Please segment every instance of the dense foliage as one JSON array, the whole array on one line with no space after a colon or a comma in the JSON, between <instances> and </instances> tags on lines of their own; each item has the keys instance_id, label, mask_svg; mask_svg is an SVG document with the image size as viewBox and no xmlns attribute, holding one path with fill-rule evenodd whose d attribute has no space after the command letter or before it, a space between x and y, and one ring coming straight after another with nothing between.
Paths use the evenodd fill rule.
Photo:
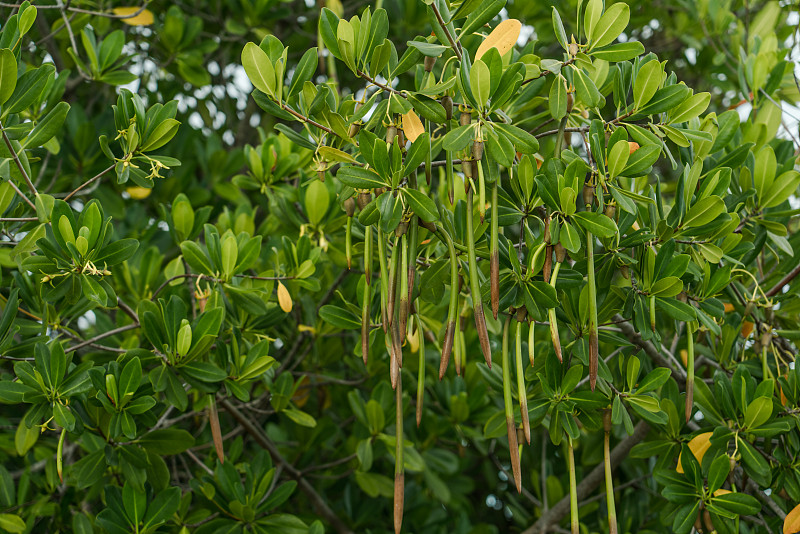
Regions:
<instances>
[{"instance_id":1,"label":"dense foliage","mask_svg":"<svg viewBox=\"0 0 800 534\"><path fill-rule=\"evenodd\" d=\"M0 3L0 403L0 532L154 533L490 532L800 532L800 368L795 366L800 319L796 229L798 81L794 73L800 11L774 1L639 2L463 0L321 1L211 0L123 5L102 0Z\"/></svg>"}]
</instances>

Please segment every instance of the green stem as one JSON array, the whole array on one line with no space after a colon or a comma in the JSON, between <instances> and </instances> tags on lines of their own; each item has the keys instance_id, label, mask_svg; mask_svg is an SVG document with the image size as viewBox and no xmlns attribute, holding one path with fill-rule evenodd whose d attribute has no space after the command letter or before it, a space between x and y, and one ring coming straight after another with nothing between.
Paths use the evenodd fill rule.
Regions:
<instances>
[{"instance_id":1,"label":"green stem","mask_svg":"<svg viewBox=\"0 0 800 534\"><path fill-rule=\"evenodd\" d=\"M552 343L556 354L559 360L562 361L562 351L555 308L548 308L548 314L549 328L550 330ZM550 285L555 288L559 271L560 271L561 262L556 262L556 264L553 268L550 280Z\"/></svg>"},{"instance_id":2,"label":"green stem","mask_svg":"<svg viewBox=\"0 0 800 534\"><path fill-rule=\"evenodd\" d=\"M454 363L457 376L461 376L461 365L463 350L463 345L461 342L461 331L462 319L460 314L456 315L455 329L454 352Z\"/></svg>"},{"instance_id":3,"label":"green stem","mask_svg":"<svg viewBox=\"0 0 800 534\"><path fill-rule=\"evenodd\" d=\"M649 314L651 330L655 332L656 320L656 312L655 303L656 305L655 295L649 295Z\"/></svg>"},{"instance_id":4,"label":"green stem","mask_svg":"<svg viewBox=\"0 0 800 534\"><path fill-rule=\"evenodd\" d=\"M451 205L454 203L454 184L453 165L453 161L452 152L446 150L446 162L445 166L446 178L446 184L448 192L448 197Z\"/></svg>"},{"instance_id":5,"label":"green stem","mask_svg":"<svg viewBox=\"0 0 800 534\"><path fill-rule=\"evenodd\" d=\"M478 180L479 204L479 214L481 222L483 222L485 217L486 201L486 187L484 173L482 164L481 159L475 162L477 168Z\"/></svg>"},{"instance_id":6,"label":"green stem","mask_svg":"<svg viewBox=\"0 0 800 534\"><path fill-rule=\"evenodd\" d=\"M590 387L593 392L596 384L598 369L598 335L597 330L598 326L597 315L596 288L594 258L594 240L591 232L587 230L587 274L589 303L590 309L589 325Z\"/></svg>"},{"instance_id":7,"label":"green stem","mask_svg":"<svg viewBox=\"0 0 800 534\"><path fill-rule=\"evenodd\" d=\"M483 355L488 366L491 367L491 352L480 290L477 263L475 250L473 189L470 187L467 197L467 238L470 285L470 290L472 298L474 318Z\"/></svg>"},{"instance_id":8,"label":"green stem","mask_svg":"<svg viewBox=\"0 0 800 534\"><path fill-rule=\"evenodd\" d=\"M425 334L422 321L420 315L416 313L415 317L417 324L417 329L419 340L418 350L419 352L419 363L417 389L416 414L416 419L417 427L419 427L421 422L424 397L424 387L426 367L425 360Z\"/></svg>"},{"instance_id":9,"label":"green stem","mask_svg":"<svg viewBox=\"0 0 800 534\"><path fill-rule=\"evenodd\" d=\"M502 343L502 370L503 386L504 408L507 426L507 430L511 465L514 479L518 492L521 492L521 476L519 450L517 439L517 431L513 413L510 372L509 343L509 329L511 321L511 316L509 316L504 323Z\"/></svg>"},{"instance_id":10,"label":"green stem","mask_svg":"<svg viewBox=\"0 0 800 534\"><path fill-rule=\"evenodd\" d=\"M496 321L499 311L499 253L498 246L499 232L498 209L498 200L499 178L492 184L491 197L491 219L490 242L490 273L491 295L491 307L493 316Z\"/></svg>"},{"instance_id":11,"label":"green stem","mask_svg":"<svg viewBox=\"0 0 800 534\"><path fill-rule=\"evenodd\" d=\"M568 436L568 462L570 489L570 506L571 528L571 534L580 534L578 511L577 494L576 473L574 455L574 450L572 438Z\"/></svg>"},{"instance_id":12,"label":"green stem","mask_svg":"<svg viewBox=\"0 0 800 534\"><path fill-rule=\"evenodd\" d=\"M390 266L389 265L388 294L387 313L388 327L391 327L394 321L396 307L397 291L397 275L400 258L400 237L396 236L394 244L392 248Z\"/></svg>"},{"instance_id":13,"label":"green stem","mask_svg":"<svg viewBox=\"0 0 800 534\"><path fill-rule=\"evenodd\" d=\"M527 403L527 397L523 367L522 348L522 322L517 321L515 330L516 352L516 364L517 386L521 417L523 426L523 430L527 443L530 444L530 424Z\"/></svg>"},{"instance_id":14,"label":"green stem","mask_svg":"<svg viewBox=\"0 0 800 534\"><path fill-rule=\"evenodd\" d=\"M561 119L558 130L557 137L555 143L555 149L554 151L555 157L560 157L563 145L565 129L567 123L568 115Z\"/></svg>"}]
</instances>

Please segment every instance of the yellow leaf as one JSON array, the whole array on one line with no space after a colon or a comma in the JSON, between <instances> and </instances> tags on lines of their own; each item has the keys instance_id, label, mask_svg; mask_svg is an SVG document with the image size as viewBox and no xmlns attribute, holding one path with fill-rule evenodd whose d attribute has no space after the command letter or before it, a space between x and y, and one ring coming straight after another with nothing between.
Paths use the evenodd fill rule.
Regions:
<instances>
[{"instance_id":1,"label":"yellow leaf","mask_svg":"<svg viewBox=\"0 0 800 534\"><path fill-rule=\"evenodd\" d=\"M291 313L293 305L292 299L286 287L279 281L278 283L277 290L278 301L281 308L285 313Z\"/></svg>"},{"instance_id":2,"label":"yellow leaf","mask_svg":"<svg viewBox=\"0 0 800 534\"><path fill-rule=\"evenodd\" d=\"M509 19L500 23L489 35L479 47L475 57L476 61L482 57L490 48L496 48L501 56L508 52L512 48L519 38L521 29L521 21L514 19Z\"/></svg>"},{"instance_id":3,"label":"yellow leaf","mask_svg":"<svg viewBox=\"0 0 800 534\"><path fill-rule=\"evenodd\" d=\"M729 494L731 493L731 491L723 489L718 489L712 494L716 497L718 497L722 495Z\"/></svg>"},{"instance_id":4,"label":"yellow leaf","mask_svg":"<svg viewBox=\"0 0 800 534\"><path fill-rule=\"evenodd\" d=\"M749 337L749 336L752 332L754 327L754 323L749 321L743 321L742 326L741 336L745 338Z\"/></svg>"},{"instance_id":5,"label":"yellow leaf","mask_svg":"<svg viewBox=\"0 0 800 534\"><path fill-rule=\"evenodd\" d=\"M800 531L800 504L798 504L793 510L788 513L785 519L783 530L783 534L795 534Z\"/></svg>"},{"instance_id":6,"label":"yellow leaf","mask_svg":"<svg viewBox=\"0 0 800 534\"><path fill-rule=\"evenodd\" d=\"M407 138L413 143L424 131L424 128L419 118L413 110L412 110L402 116L402 124L403 130Z\"/></svg>"},{"instance_id":7,"label":"yellow leaf","mask_svg":"<svg viewBox=\"0 0 800 534\"><path fill-rule=\"evenodd\" d=\"M691 439L688 444L690 450L698 462L702 462L703 457L711 445L710 440L712 433L708 431L707 433L703 433ZM681 455L679 455L678 464L675 470L679 473L684 473L684 471L681 462Z\"/></svg>"},{"instance_id":8,"label":"yellow leaf","mask_svg":"<svg viewBox=\"0 0 800 534\"><path fill-rule=\"evenodd\" d=\"M113 9L114 14L120 17L127 17L125 18L119 18L123 23L134 26L139 26L152 25L154 22L154 15L150 10L137 7L118 7Z\"/></svg>"},{"instance_id":9,"label":"yellow leaf","mask_svg":"<svg viewBox=\"0 0 800 534\"><path fill-rule=\"evenodd\" d=\"M411 353L417 353L419 346L419 337L420 333L418 329L413 332L408 332L407 336L407 340L411 351Z\"/></svg>"},{"instance_id":10,"label":"yellow leaf","mask_svg":"<svg viewBox=\"0 0 800 534\"><path fill-rule=\"evenodd\" d=\"M685 349L681 349L683 350L680 350L680 356L683 363L685 367L688 366L688 353Z\"/></svg>"},{"instance_id":11,"label":"yellow leaf","mask_svg":"<svg viewBox=\"0 0 800 534\"><path fill-rule=\"evenodd\" d=\"M131 199L140 200L147 198L151 193L153 189L136 186L126 188L126 192L130 195Z\"/></svg>"}]
</instances>

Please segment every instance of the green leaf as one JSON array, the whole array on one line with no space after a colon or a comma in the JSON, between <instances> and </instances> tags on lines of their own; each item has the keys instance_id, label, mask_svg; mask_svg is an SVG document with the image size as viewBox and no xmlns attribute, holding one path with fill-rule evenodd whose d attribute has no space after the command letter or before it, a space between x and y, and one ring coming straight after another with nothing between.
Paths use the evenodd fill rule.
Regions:
<instances>
[{"instance_id":1,"label":"green leaf","mask_svg":"<svg viewBox=\"0 0 800 534\"><path fill-rule=\"evenodd\" d=\"M268 55L259 46L252 42L248 42L244 47L241 57L242 64L248 77L255 88L269 95L274 96L276 83L274 67Z\"/></svg>"},{"instance_id":2,"label":"green leaf","mask_svg":"<svg viewBox=\"0 0 800 534\"><path fill-rule=\"evenodd\" d=\"M383 410L380 404L376 400L372 399L366 402L365 411L369 428L372 435L376 435L382 431L385 426L385 418Z\"/></svg>"},{"instance_id":3,"label":"green leaf","mask_svg":"<svg viewBox=\"0 0 800 534\"><path fill-rule=\"evenodd\" d=\"M181 499L181 489L173 486L160 492L148 506L146 515L143 520L145 529L151 527L164 523L177 512Z\"/></svg>"},{"instance_id":4,"label":"green leaf","mask_svg":"<svg viewBox=\"0 0 800 534\"><path fill-rule=\"evenodd\" d=\"M776 207L786 201L795 193L800 182L800 173L793 170L789 170L774 179L763 195L759 197L761 205L766 208Z\"/></svg>"},{"instance_id":5,"label":"green leaf","mask_svg":"<svg viewBox=\"0 0 800 534\"><path fill-rule=\"evenodd\" d=\"M317 47L313 47L305 52L301 59L298 63L293 74L286 98L289 99L300 92L305 82L310 80L317 68L318 64L318 51Z\"/></svg>"},{"instance_id":6,"label":"green leaf","mask_svg":"<svg viewBox=\"0 0 800 534\"><path fill-rule=\"evenodd\" d=\"M564 80L561 76L557 76L553 81L549 93L548 103L551 116L558 121L565 116L567 112L567 94Z\"/></svg>"},{"instance_id":7,"label":"green leaf","mask_svg":"<svg viewBox=\"0 0 800 534\"><path fill-rule=\"evenodd\" d=\"M761 505L755 497L744 493L728 493L712 498L712 504L738 515L753 515L758 514L761 510Z\"/></svg>"},{"instance_id":8,"label":"green leaf","mask_svg":"<svg viewBox=\"0 0 800 534\"><path fill-rule=\"evenodd\" d=\"M318 313L321 319L335 327L345 329L357 329L361 327L361 319L346 309L331 305L326 305L321 307Z\"/></svg>"},{"instance_id":9,"label":"green leaf","mask_svg":"<svg viewBox=\"0 0 800 534\"><path fill-rule=\"evenodd\" d=\"M374 172L357 166L346 166L339 169L336 176L343 184L358 189L373 189L390 185Z\"/></svg>"},{"instance_id":10,"label":"green leaf","mask_svg":"<svg viewBox=\"0 0 800 534\"><path fill-rule=\"evenodd\" d=\"M327 213L330 202L330 196L327 188L325 184L318 180L314 180L308 186L305 193L305 205L308 218L310 223L314 226L318 225Z\"/></svg>"},{"instance_id":11,"label":"green leaf","mask_svg":"<svg viewBox=\"0 0 800 534\"><path fill-rule=\"evenodd\" d=\"M9 48L5 48L0 51L0 105L4 104L11 96L14 92L17 82L17 64L15 56Z\"/></svg>"},{"instance_id":12,"label":"green leaf","mask_svg":"<svg viewBox=\"0 0 800 534\"><path fill-rule=\"evenodd\" d=\"M640 109L652 99L661 84L663 76L663 66L656 60L651 60L640 67L634 82L633 91L635 108Z\"/></svg>"},{"instance_id":13,"label":"green leaf","mask_svg":"<svg viewBox=\"0 0 800 534\"><path fill-rule=\"evenodd\" d=\"M316 426L317 422L312 416L307 413L297 409L293 408L286 408L282 413L287 415L290 419L299 425L310 428L314 428Z\"/></svg>"},{"instance_id":14,"label":"green leaf","mask_svg":"<svg viewBox=\"0 0 800 534\"><path fill-rule=\"evenodd\" d=\"M609 177L613 179L621 173L627 164L630 154L629 144L626 140L622 139L615 143L609 152L607 169L608 167Z\"/></svg>"},{"instance_id":15,"label":"green leaf","mask_svg":"<svg viewBox=\"0 0 800 534\"><path fill-rule=\"evenodd\" d=\"M621 62L630 60L642 54L645 50L643 45L638 41L631 41L627 42L614 44L601 48L593 50L590 54L597 59L612 62Z\"/></svg>"},{"instance_id":16,"label":"green leaf","mask_svg":"<svg viewBox=\"0 0 800 534\"><path fill-rule=\"evenodd\" d=\"M155 430L145 435L135 442L149 451L161 455L172 455L181 453L194 445L195 443L194 437L188 432L182 429L171 428Z\"/></svg>"},{"instance_id":17,"label":"green leaf","mask_svg":"<svg viewBox=\"0 0 800 534\"><path fill-rule=\"evenodd\" d=\"M756 397L747 407L744 418L744 425L748 430L757 428L761 426L769 420L772 414L773 408L773 404L771 399L766 397Z\"/></svg>"},{"instance_id":18,"label":"green leaf","mask_svg":"<svg viewBox=\"0 0 800 534\"><path fill-rule=\"evenodd\" d=\"M618 233L618 229L615 222L605 215L589 211L584 212L578 212L572 215L572 219L579 223L584 229L601 238L610 238Z\"/></svg>"},{"instance_id":19,"label":"green leaf","mask_svg":"<svg viewBox=\"0 0 800 534\"><path fill-rule=\"evenodd\" d=\"M517 151L524 154L532 154L538 151L539 147L539 142L532 134L514 125L505 123L493 123L494 128L505 135L513 144Z\"/></svg>"},{"instance_id":20,"label":"green leaf","mask_svg":"<svg viewBox=\"0 0 800 534\"><path fill-rule=\"evenodd\" d=\"M442 144L443 148L448 151L458 151L464 149L473 141L474 135L474 126L470 124L457 127L446 134L443 139Z\"/></svg>"},{"instance_id":21,"label":"green leaf","mask_svg":"<svg viewBox=\"0 0 800 534\"><path fill-rule=\"evenodd\" d=\"M470 86L473 94L481 108L485 107L489 99L491 84L489 67L481 60L477 60L472 66L470 72Z\"/></svg>"},{"instance_id":22,"label":"green leaf","mask_svg":"<svg viewBox=\"0 0 800 534\"><path fill-rule=\"evenodd\" d=\"M558 42L565 51L568 50L567 37L560 15L554 5L552 8L552 22L554 29L555 35Z\"/></svg>"},{"instance_id":23,"label":"green leaf","mask_svg":"<svg viewBox=\"0 0 800 534\"><path fill-rule=\"evenodd\" d=\"M468 36L494 18L502 10L506 3L506 0L484 0L478 8L470 13L466 20L458 37L459 41Z\"/></svg>"},{"instance_id":24,"label":"green leaf","mask_svg":"<svg viewBox=\"0 0 800 534\"><path fill-rule=\"evenodd\" d=\"M710 102L711 95L707 92L703 92L694 95L685 100L677 107L670 112L669 124L676 124L686 122L698 116L706 110Z\"/></svg>"},{"instance_id":25,"label":"green leaf","mask_svg":"<svg viewBox=\"0 0 800 534\"><path fill-rule=\"evenodd\" d=\"M417 215L425 222L432 222L439 219L439 214L435 204L432 198L418 190L409 188L403 188L402 191L405 198L416 215Z\"/></svg>"},{"instance_id":26,"label":"green leaf","mask_svg":"<svg viewBox=\"0 0 800 534\"><path fill-rule=\"evenodd\" d=\"M4 530L12 534L21 534L25 532L27 528L25 523L20 516L14 514L0 513L0 529Z\"/></svg>"},{"instance_id":27,"label":"green leaf","mask_svg":"<svg viewBox=\"0 0 800 534\"><path fill-rule=\"evenodd\" d=\"M704 198L695 203L689 210L682 224L681 228L689 228L702 226L712 221L725 211L725 204L721 197L712 195Z\"/></svg>"},{"instance_id":28,"label":"green leaf","mask_svg":"<svg viewBox=\"0 0 800 534\"><path fill-rule=\"evenodd\" d=\"M596 25L602 16L603 8L603 0L589 0L585 10L584 19L584 32L587 37L591 36Z\"/></svg>"},{"instance_id":29,"label":"green leaf","mask_svg":"<svg viewBox=\"0 0 800 534\"><path fill-rule=\"evenodd\" d=\"M590 50L605 46L613 42L624 30L627 26L630 18L630 10L627 4L623 2L618 2L609 7L597 23L593 30L590 41L591 43Z\"/></svg>"},{"instance_id":30,"label":"green leaf","mask_svg":"<svg viewBox=\"0 0 800 534\"><path fill-rule=\"evenodd\" d=\"M413 47L417 49L424 55L430 57L438 57L442 55L449 47L448 46L420 41L407 41L407 45Z\"/></svg>"}]
</instances>

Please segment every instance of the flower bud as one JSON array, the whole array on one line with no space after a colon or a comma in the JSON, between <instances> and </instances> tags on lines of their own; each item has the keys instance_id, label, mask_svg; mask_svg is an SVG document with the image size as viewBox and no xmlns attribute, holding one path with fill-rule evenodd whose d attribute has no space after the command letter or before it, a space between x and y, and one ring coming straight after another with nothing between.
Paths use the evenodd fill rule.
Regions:
<instances>
[{"instance_id":1,"label":"flower bud","mask_svg":"<svg viewBox=\"0 0 800 534\"><path fill-rule=\"evenodd\" d=\"M573 42L569 44L568 49L569 54L571 57L575 57L579 51L579 47L577 43Z\"/></svg>"},{"instance_id":2,"label":"flower bud","mask_svg":"<svg viewBox=\"0 0 800 534\"><path fill-rule=\"evenodd\" d=\"M178 333L177 344L176 348L178 355L184 356L189 353L192 341L192 330L188 320L184 319Z\"/></svg>"},{"instance_id":3,"label":"flower bud","mask_svg":"<svg viewBox=\"0 0 800 534\"><path fill-rule=\"evenodd\" d=\"M359 134L362 123L358 121L351 124L348 131L348 135L350 138L354 138Z\"/></svg>"}]
</instances>

